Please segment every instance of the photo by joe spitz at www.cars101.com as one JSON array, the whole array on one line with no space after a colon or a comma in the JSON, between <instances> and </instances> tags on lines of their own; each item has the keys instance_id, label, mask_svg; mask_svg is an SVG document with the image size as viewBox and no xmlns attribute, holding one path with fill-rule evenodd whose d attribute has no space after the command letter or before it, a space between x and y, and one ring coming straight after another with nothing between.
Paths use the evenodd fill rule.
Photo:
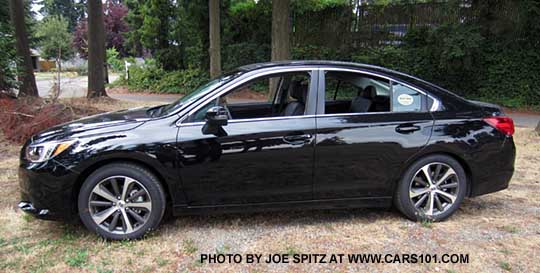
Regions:
<instances>
[{"instance_id":1,"label":"photo by joe spitz at www.cars101.com","mask_svg":"<svg viewBox=\"0 0 540 273\"><path fill-rule=\"evenodd\" d=\"M132 109L92 116L48 129L32 137L24 145L21 152L19 176L22 195L19 208L42 219L81 219L87 228L108 239L137 239L158 226L167 209L174 215L273 209L382 207L394 206L411 220L443 221L455 212L464 198L490 193L507 188L514 170L515 148L512 136L514 132L513 122L497 105L467 100L423 80L384 68L367 65L328 61L291 61L248 65L215 79L173 103L149 108Z\"/></svg>"}]
</instances>

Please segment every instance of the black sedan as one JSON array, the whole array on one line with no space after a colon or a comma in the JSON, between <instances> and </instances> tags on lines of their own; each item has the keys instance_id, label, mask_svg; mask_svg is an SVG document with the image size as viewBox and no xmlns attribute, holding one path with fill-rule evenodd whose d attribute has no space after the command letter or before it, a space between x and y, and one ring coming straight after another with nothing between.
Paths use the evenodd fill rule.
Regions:
<instances>
[{"instance_id":1,"label":"black sedan","mask_svg":"<svg viewBox=\"0 0 540 273\"><path fill-rule=\"evenodd\" d=\"M211 81L171 104L148 108L132 109L93 116L51 128L32 137L22 148L20 162L21 209L43 219L81 219L87 228L108 239L136 239L158 226L166 210L175 215L272 209L379 207L394 206L411 220L444 220L455 212L464 198L507 189L514 170L515 148L512 136L514 129L513 121L495 105L467 100L428 82L394 71L369 65L324 61L293 61L247 65Z\"/></svg>"}]
</instances>

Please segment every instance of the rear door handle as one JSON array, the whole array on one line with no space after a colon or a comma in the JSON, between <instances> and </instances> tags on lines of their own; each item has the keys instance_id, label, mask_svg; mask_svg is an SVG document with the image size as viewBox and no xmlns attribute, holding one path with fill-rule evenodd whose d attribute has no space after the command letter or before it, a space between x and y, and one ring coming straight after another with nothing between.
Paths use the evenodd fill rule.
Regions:
<instances>
[{"instance_id":1,"label":"rear door handle","mask_svg":"<svg viewBox=\"0 0 540 273\"><path fill-rule=\"evenodd\" d=\"M415 132L413 131L417 131L421 129L420 126L412 125L399 125L401 126L397 126L395 130L396 130L396 132L405 134Z\"/></svg>"},{"instance_id":2,"label":"rear door handle","mask_svg":"<svg viewBox=\"0 0 540 273\"><path fill-rule=\"evenodd\" d=\"M312 135L308 134L302 134L300 135L294 135L284 136L283 139L286 143L293 144L297 144L295 145L307 143L312 137Z\"/></svg>"}]
</instances>

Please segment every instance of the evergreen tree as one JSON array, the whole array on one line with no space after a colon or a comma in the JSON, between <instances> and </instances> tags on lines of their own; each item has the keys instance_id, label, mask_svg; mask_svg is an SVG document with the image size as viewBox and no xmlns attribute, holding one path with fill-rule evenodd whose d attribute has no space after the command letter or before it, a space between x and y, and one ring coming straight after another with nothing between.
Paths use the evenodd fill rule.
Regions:
<instances>
[{"instance_id":1,"label":"evergreen tree","mask_svg":"<svg viewBox=\"0 0 540 273\"><path fill-rule=\"evenodd\" d=\"M69 32L73 32L79 21L85 17L85 0L43 0L42 3L43 5L39 12L45 17L50 16L61 16L67 20L68 24L68 28Z\"/></svg>"},{"instance_id":2,"label":"evergreen tree","mask_svg":"<svg viewBox=\"0 0 540 273\"><path fill-rule=\"evenodd\" d=\"M14 28L15 40L15 45L18 57L20 59L18 63L18 76L21 83L19 90L19 96L38 96L38 92L35 80L29 45L29 41L27 31L25 6L23 0L10 0L9 2L11 22Z\"/></svg>"}]
</instances>

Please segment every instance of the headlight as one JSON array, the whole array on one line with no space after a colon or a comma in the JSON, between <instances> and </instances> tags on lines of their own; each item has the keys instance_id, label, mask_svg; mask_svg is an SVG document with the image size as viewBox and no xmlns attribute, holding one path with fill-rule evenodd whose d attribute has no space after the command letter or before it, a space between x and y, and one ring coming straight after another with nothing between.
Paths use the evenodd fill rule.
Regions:
<instances>
[{"instance_id":1,"label":"headlight","mask_svg":"<svg viewBox=\"0 0 540 273\"><path fill-rule=\"evenodd\" d=\"M68 141L52 142L47 142L33 145L29 145L26 149L25 155L26 159L32 162L43 162L59 154L71 146L75 142L73 139Z\"/></svg>"}]
</instances>

